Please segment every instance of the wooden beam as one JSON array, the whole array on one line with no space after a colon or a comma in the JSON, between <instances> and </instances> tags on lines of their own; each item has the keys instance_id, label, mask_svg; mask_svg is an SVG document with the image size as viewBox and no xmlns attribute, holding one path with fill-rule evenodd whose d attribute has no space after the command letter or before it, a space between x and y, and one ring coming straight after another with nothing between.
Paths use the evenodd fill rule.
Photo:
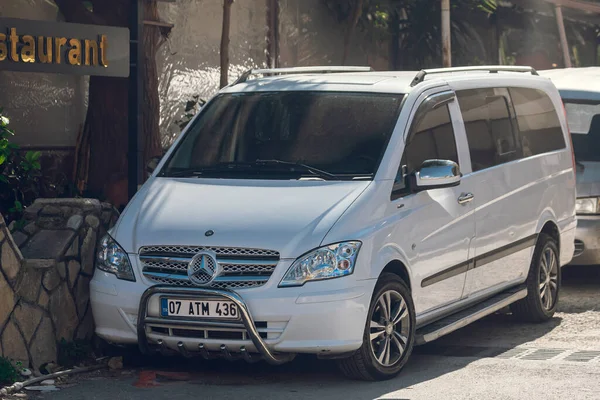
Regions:
<instances>
[{"instance_id":1,"label":"wooden beam","mask_svg":"<svg viewBox=\"0 0 600 400\"><path fill-rule=\"evenodd\" d=\"M563 54L564 64L567 69L572 67L570 56L570 50L568 45L562 12L562 8L559 4L555 6L555 11L559 35L560 39L561 47Z\"/></svg>"},{"instance_id":2,"label":"wooden beam","mask_svg":"<svg viewBox=\"0 0 600 400\"><path fill-rule=\"evenodd\" d=\"M450 0L441 0L441 19L442 35L441 39L442 41L442 45L443 67L452 67L451 52L451 34L450 11Z\"/></svg>"},{"instance_id":3,"label":"wooden beam","mask_svg":"<svg viewBox=\"0 0 600 400\"><path fill-rule=\"evenodd\" d=\"M592 13L596 13L600 14L600 4L598 4L577 0L543 0L549 3L566 8L575 9Z\"/></svg>"}]
</instances>

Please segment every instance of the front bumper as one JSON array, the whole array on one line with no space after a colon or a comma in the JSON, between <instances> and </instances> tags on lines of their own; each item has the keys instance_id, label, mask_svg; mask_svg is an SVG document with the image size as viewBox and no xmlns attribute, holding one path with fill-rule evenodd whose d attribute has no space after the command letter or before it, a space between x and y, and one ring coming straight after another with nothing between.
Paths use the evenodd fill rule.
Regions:
<instances>
[{"instance_id":1,"label":"front bumper","mask_svg":"<svg viewBox=\"0 0 600 400\"><path fill-rule=\"evenodd\" d=\"M151 299L160 296L171 296L183 299L211 298L231 301L236 304L243 325L255 348L268 363L275 365L287 362L294 358L294 354L290 353L282 354L277 354L272 351L261 337L246 304L238 294L230 290L165 286L158 285L152 287L145 291L140 302L137 327L138 343L142 353L150 353L147 334L147 323L154 323L160 325L165 325L165 318L152 317L148 315L148 304ZM207 326L229 328L239 328L239 322L200 321L187 319L185 320L173 320L173 324L200 328ZM204 358L209 358L209 353L203 341L199 342L195 349L190 349L183 340L178 340L176 345L179 352L185 356L190 355L197 350ZM219 349L225 358L233 358L226 344L222 344ZM238 350L247 361L251 361L251 357L243 344ZM156 343L161 347L169 348L168 339L156 339Z\"/></svg>"},{"instance_id":2,"label":"front bumper","mask_svg":"<svg viewBox=\"0 0 600 400\"><path fill-rule=\"evenodd\" d=\"M575 253L570 265L600 265L600 216L578 216L577 221L578 219L575 237Z\"/></svg>"},{"instance_id":3,"label":"front bumper","mask_svg":"<svg viewBox=\"0 0 600 400\"><path fill-rule=\"evenodd\" d=\"M136 282L120 281L113 276L97 271L90 285L92 308L96 324L96 334L114 344L136 343L145 351L161 350L189 354L219 353L227 357L230 352L237 357L250 353L258 353L269 362L278 363L289 359L288 353L304 353L332 356L353 351L361 347L369 304L376 280L355 280L351 277L308 283L302 287L290 288L277 288L278 279L272 279L264 287L241 290L237 293L230 290L172 286L152 286L142 278ZM231 301L237 304L242 316L241 320L234 322L195 320L189 321L162 317L160 313L160 297L165 295L174 297L213 298Z\"/></svg>"}]
</instances>

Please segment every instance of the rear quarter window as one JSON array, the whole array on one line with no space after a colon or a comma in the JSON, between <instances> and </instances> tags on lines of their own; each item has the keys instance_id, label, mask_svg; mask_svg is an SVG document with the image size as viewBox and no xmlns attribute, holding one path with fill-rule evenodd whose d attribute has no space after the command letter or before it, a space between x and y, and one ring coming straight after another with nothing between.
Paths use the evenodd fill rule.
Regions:
<instances>
[{"instance_id":1,"label":"rear quarter window","mask_svg":"<svg viewBox=\"0 0 600 400\"><path fill-rule=\"evenodd\" d=\"M555 107L548 95L540 90L528 88L509 88L510 95L514 106L519 130L521 135L522 148L524 157L532 156L562 149L566 147L565 141L559 118Z\"/></svg>"}]
</instances>

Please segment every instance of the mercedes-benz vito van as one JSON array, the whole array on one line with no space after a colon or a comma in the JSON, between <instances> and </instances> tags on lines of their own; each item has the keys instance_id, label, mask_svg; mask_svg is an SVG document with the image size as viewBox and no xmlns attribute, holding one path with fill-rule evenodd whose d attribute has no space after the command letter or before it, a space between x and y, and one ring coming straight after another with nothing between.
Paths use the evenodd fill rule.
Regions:
<instances>
[{"instance_id":1,"label":"mercedes-benz vito van","mask_svg":"<svg viewBox=\"0 0 600 400\"><path fill-rule=\"evenodd\" d=\"M342 371L352 378L372 380L392 378L404 367L415 344L426 343L509 305L515 317L527 321L548 321L556 310L561 284L561 266L572 260L576 225L574 158L560 96L553 84L528 67L472 67L414 72L367 72L364 68L321 67L250 71L211 98L176 141L100 245L91 293L97 335L115 344L137 344L145 352L157 351L252 361L262 359L274 364L285 363L301 352L339 360Z\"/></svg>"}]
</instances>

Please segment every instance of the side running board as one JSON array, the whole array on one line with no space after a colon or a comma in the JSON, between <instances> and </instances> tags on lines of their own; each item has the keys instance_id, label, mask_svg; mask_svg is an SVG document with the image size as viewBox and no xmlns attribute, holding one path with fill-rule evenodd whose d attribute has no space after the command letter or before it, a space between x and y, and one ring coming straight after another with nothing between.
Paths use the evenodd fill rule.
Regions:
<instances>
[{"instance_id":1,"label":"side running board","mask_svg":"<svg viewBox=\"0 0 600 400\"><path fill-rule=\"evenodd\" d=\"M503 292L483 302L449 316L417 330L416 335L416 344L421 345L432 341L466 326L486 316L496 312L509 305L527 296L527 287L524 285Z\"/></svg>"}]
</instances>

